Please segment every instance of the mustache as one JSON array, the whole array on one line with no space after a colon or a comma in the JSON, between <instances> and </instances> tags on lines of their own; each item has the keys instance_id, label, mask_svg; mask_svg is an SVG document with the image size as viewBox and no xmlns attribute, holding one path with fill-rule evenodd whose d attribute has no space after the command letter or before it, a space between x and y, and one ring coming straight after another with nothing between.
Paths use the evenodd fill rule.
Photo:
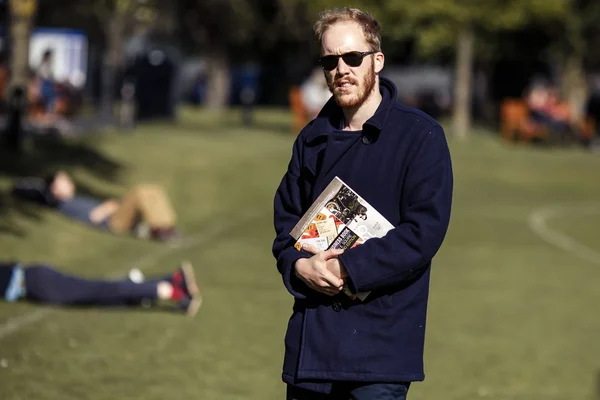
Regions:
<instances>
[{"instance_id":1,"label":"mustache","mask_svg":"<svg viewBox=\"0 0 600 400\"><path fill-rule=\"evenodd\" d=\"M352 84L357 85L358 83L356 80L348 77L338 77L340 78L335 78L331 81L331 85L333 86L337 86L339 84L343 81L346 81Z\"/></svg>"}]
</instances>

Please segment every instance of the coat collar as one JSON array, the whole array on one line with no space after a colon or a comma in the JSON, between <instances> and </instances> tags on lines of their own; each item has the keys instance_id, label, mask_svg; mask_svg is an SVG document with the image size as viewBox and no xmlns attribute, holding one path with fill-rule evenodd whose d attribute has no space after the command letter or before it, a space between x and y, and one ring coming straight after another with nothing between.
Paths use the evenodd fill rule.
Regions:
<instances>
[{"instance_id":1,"label":"coat collar","mask_svg":"<svg viewBox=\"0 0 600 400\"><path fill-rule=\"evenodd\" d=\"M371 135L378 136L384 128L389 112L397 98L397 89L394 83L387 78L379 76L379 82L380 92L382 95L382 101L373 116L367 120L363 126L363 131ZM340 127L344 118L342 110L337 104L332 96L311 124L310 132L307 137L307 142L311 142L321 136L329 134Z\"/></svg>"}]
</instances>

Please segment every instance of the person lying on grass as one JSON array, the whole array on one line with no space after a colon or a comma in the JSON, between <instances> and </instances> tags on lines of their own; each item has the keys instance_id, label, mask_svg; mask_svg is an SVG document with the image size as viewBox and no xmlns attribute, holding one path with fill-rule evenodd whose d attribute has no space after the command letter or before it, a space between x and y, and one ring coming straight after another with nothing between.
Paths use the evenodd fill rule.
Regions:
<instances>
[{"instance_id":1,"label":"person lying on grass","mask_svg":"<svg viewBox=\"0 0 600 400\"><path fill-rule=\"evenodd\" d=\"M116 280L89 279L61 272L54 266L43 264L30 264L26 265L15 262L0 262L0 297L8 302L26 300L43 304L62 306L120 306L125 307L150 306L167 302L175 306L176 310L184 312L189 316L195 316L202 303L202 298L191 262L184 262L173 272L167 275L146 280L139 269L132 269L127 278Z\"/></svg>"},{"instance_id":2,"label":"person lying on grass","mask_svg":"<svg viewBox=\"0 0 600 400\"><path fill-rule=\"evenodd\" d=\"M132 233L139 237L150 237L158 240L171 241L178 237L176 226L176 215L167 196L162 188L156 185L146 184L136 185L132 188L119 200L112 199L104 200L78 194L74 181L64 170L49 174L46 178L23 178L15 182L12 193L18 198L42 204L54 208L64 215L78 221L119 234L125 234Z\"/></svg>"}]
</instances>

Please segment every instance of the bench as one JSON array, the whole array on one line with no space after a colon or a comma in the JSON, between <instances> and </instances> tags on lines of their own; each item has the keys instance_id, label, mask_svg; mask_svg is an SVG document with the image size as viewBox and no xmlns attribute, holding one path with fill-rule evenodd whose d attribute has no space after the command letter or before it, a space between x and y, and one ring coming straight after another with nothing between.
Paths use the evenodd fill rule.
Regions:
<instances>
[{"instance_id":1,"label":"bench","mask_svg":"<svg viewBox=\"0 0 600 400\"><path fill-rule=\"evenodd\" d=\"M529 119L530 112L528 107L522 99L510 98L502 101L500 105L500 131L501 137L508 141L527 142L538 140L550 140L551 134L549 130L531 123ZM576 125L580 132L584 141L590 141L595 136L596 126L595 120L591 117L587 117L581 122Z\"/></svg>"}]
</instances>

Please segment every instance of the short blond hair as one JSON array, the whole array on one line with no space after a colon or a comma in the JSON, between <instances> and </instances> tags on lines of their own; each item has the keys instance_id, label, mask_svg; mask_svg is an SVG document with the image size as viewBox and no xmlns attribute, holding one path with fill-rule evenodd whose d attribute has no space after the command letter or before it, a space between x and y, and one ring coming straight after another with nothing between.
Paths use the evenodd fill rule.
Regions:
<instances>
[{"instance_id":1,"label":"short blond hair","mask_svg":"<svg viewBox=\"0 0 600 400\"><path fill-rule=\"evenodd\" d=\"M346 7L340 8L329 9L321 12L318 19L313 28L319 47L322 43L322 37L326 30L336 23L349 21L357 23L362 29L366 40L372 51L381 51L381 27L378 21L369 13L356 8Z\"/></svg>"}]
</instances>

